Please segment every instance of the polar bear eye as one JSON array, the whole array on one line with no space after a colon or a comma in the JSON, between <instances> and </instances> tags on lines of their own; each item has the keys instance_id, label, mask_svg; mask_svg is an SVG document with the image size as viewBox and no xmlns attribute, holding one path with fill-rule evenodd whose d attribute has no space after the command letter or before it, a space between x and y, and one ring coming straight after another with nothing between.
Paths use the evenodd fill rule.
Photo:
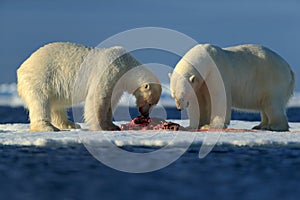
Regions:
<instances>
[{"instance_id":1,"label":"polar bear eye","mask_svg":"<svg viewBox=\"0 0 300 200\"><path fill-rule=\"evenodd\" d=\"M147 84L143 87L147 90L150 89L150 85L148 84Z\"/></svg>"}]
</instances>

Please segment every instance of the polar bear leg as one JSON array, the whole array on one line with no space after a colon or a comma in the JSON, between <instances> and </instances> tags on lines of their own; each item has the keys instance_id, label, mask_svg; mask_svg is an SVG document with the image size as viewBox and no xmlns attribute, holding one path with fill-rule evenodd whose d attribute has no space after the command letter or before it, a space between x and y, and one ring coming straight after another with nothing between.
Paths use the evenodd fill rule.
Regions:
<instances>
[{"instance_id":1,"label":"polar bear leg","mask_svg":"<svg viewBox=\"0 0 300 200\"><path fill-rule=\"evenodd\" d=\"M210 115L211 117L209 125L206 125L200 128L205 129L213 128L220 129L227 128L230 123L231 115L232 102L230 97L227 96L226 99L226 105L224 105L225 101L221 101L219 102L215 100L222 99L222 97L218 98L218 96L214 96L215 99L213 101L215 102L211 102L210 106L212 111L214 108L214 112L216 113L211 113Z\"/></svg>"},{"instance_id":2,"label":"polar bear leg","mask_svg":"<svg viewBox=\"0 0 300 200\"><path fill-rule=\"evenodd\" d=\"M95 130L93 131L100 130L120 130L120 128L112 123L112 112L110 104L110 98L109 101L106 97L102 98L98 98L97 102L95 99L95 95L89 95L86 99L84 111L84 115L85 121L90 127L90 130Z\"/></svg>"},{"instance_id":3,"label":"polar bear leg","mask_svg":"<svg viewBox=\"0 0 300 200\"><path fill-rule=\"evenodd\" d=\"M208 129L210 128L211 116L211 105L209 93L206 97L203 95L200 97L198 97L199 101L200 118L199 127L201 129Z\"/></svg>"},{"instance_id":4,"label":"polar bear leg","mask_svg":"<svg viewBox=\"0 0 300 200\"><path fill-rule=\"evenodd\" d=\"M107 112L106 117L102 118L104 117L100 114L98 117L98 121L100 122L100 126L104 128L104 130L114 131L115 130L122 130L112 122L112 110L110 105L109 108L104 110ZM97 113L101 113L101 109L100 108L100 112Z\"/></svg>"},{"instance_id":5,"label":"polar bear leg","mask_svg":"<svg viewBox=\"0 0 300 200\"><path fill-rule=\"evenodd\" d=\"M49 103L46 101L41 101L41 99L37 100L39 98L32 98L30 103L28 103L26 104L28 108L29 112L30 122L30 131L33 132L42 132L59 131L59 129L51 124L50 121L51 121Z\"/></svg>"},{"instance_id":6,"label":"polar bear leg","mask_svg":"<svg viewBox=\"0 0 300 200\"><path fill-rule=\"evenodd\" d=\"M231 94L230 84L224 85L224 83L229 82L231 81L229 81L223 80L220 76L218 71L216 72L212 72L209 77L206 78L206 83L209 88L210 105L211 111L211 117L209 126L205 126L202 128L227 128L228 124L230 123L231 113L232 102L231 95L227 95L227 94Z\"/></svg>"},{"instance_id":7,"label":"polar bear leg","mask_svg":"<svg viewBox=\"0 0 300 200\"><path fill-rule=\"evenodd\" d=\"M198 98L199 108L200 115L199 128L203 126L208 125L210 123L211 113L211 106L209 92L208 93L207 88L205 88L206 90L201 93L205 93L203 94L197 94Z\"/></svg>"},{"instance_id":8,"label":"polar bear leg","mask_svg":"<svg viewBox=\"0 0 300 200\"><path fill-rule=\"evenodd\" d=\"M80 128L80 126L79 125L72 122L68 120L66 110L62 109L51 109L51 123L55 126L59 128L60 130L64 130Z\"/></svg>"},{"instance_id":9,"label":"polar bear leg","mask_svg":"<svg viewBox=\"0 0 300 200\"><path fill-rule=\"evenodd\" d=\"M229 126L231 118L232 106L232 99L231 95L227 95L226 96L226 107L227 105L226 110L225 122L224 129L225 127L227 128ZM228 93L230 94L232 92Z\"/></svg>"},{"instance_id":10,"label":"polar bear leg","mask_svg":"<svg viewBox=\"0 0 300 200\"><path fill-rule=\"evenodd\" d=\"M268 128L268 118L265 112L263 111L262 110L260 114L261 116L261 123L258 125L253 127L252 129L263 130L267 130Z\"/></svg>"},{"instance_id":11,"label":"polar bear leg","mask_svg":"<svg viewBox=\"0 0 300 200\"><path fill-rule=\"evenodd\" d=\"M199 116L199 112L195 111L198 109L193 109L192 106L189 106L187 110L189 119L190 123L189 121L189 126L184 128L191 129L198 129L199 127L199 120L200 122Z\"/></svg>"},{"instance_id":12,"label":"polar bear leg","mask_svg":"<svg viewBox=\"0 0 300 200\"><path fill-rule=\"evenodd\" d=\"M288 131L289 129L289 127L287 117L285 111L285 106L284 106L280 104L273 103L266 107L265 110L268 120L268 130L275 131Z\"/></svg>"}]
</instances>

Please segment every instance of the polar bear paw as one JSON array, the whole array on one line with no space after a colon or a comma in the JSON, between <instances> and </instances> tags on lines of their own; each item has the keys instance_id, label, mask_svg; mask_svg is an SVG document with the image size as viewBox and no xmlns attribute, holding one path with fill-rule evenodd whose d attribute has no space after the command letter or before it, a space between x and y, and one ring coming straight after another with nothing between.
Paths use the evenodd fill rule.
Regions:
<instances>
[{"instance_id":1,"label":"polar bear paw","mask_svg":"<svg viewBox=\"0 0 300 200\"><path fill-rule=\"evenodd\" d=\"M211 124L202 126L201 127L200 129L202 130L213 129L226 129L227 127L227 125L225 124Z\"/></svg>"},{"instance_id":2,"label":"polar bear paw","mask_svg":"<svg viewBox=\"0 0 300 200\"><path fill-rule=\"evenodd\" d=\"M113 123L105 123L101 125L100 126L102 130L113 131L120 131L121 130L120 127L117 126Z\"/></svg>"},{"instance_id":3,"label":"polar bear paw","mask_svg":"<svg viewBox=\"0 0 300 200\"><path fill-rule=\"evenodd\" d=\"M119 131L121 130L119 126L116 125L111 121L104 120L104 121L99 120L100 129L102 130L111 131Z\"/></svg>"},{"instance_id":4,"label":"polar bear paw","mask_svg":"<svg viewBox=\"0 0 300 200\"><path fill-rule=\"evenodd\" d=\"M55 123L53 124L61 130L66 130L75 129L79 129L82 127L78 124L74 123L70 121L69 121L59 124L55 124Z\"/></svg>"},{"instance_id":5,"label":"polar bear paw","mask_svg":"<svg viewBox=\"0 0 300 200\"><path fill-rule=\"evenodd\" d=\"M276 125L278 124L272 125L260 125L262 124L253 127L252 129L256 130L260 130L275 131L282 132L289 131L289 127L287 123L283 124L280 124Z\"/></svg>"},{"instance_id":6,"label":"polar bear paw","mask_svg":"<svg viewBox=\"0 0 300 200\"><path fill-rule=\"evenodd\" d=\"M193 131L197 131L199 129L194 127L196 126L191 126L191 125L183 128L186 130Z\"/></svg>"},{"instance_id":7,"label":"polar bear paw","mask_svg":"<svg viewBox=\"0 0 300 200\"><path fill-rule=\"evenodd\" d=\"M120 127L119 127L115 125L109 127L105 130L112 131L120 131L121 130Z\"/></svg>"},{"instance_id":8,"label":"polar bear paw","mask_svg":"<svg viewBox=\"0 0 300 200\"><path fill-rule=\"evenodd\" d=\"M272 131L284 132L289 131L289 125L286 123L282 123L284 124L273 124L269 125L269 130Z\"/></svg>"},{"instance_id":9,"label":"polar bear paw","mask_svg":"<svg viewBox=\"0 0 300 200\"><path fill-rule=\"evenodd\" d=\"M36 121L38 122L34 122L30 123L30 132L54 132L59 131L61 130L51 124L50 122L46 121Z\"/></svg>"},{"instance_id":10,"label":"polar bear paw","mask_svg":"<svg viewBox=\"0 0 300 200\"><path fill-rule=\"evenodd\" d=\"M119 131L121 130L120 127L119 127L112 123L104 123L100 124L95 124L90 125L90 130L95 131L103 130L106 131Z\"/></svg>"},{"instance_id":11,"label":"polar bear paw","mask_svg":"<svg viewBox=\"0 0 300 200\"><path fill-rule=\"evenodd\" d=\"M253 127L252 129L257 130L269 130L269 128L267 124L260 124L258 125Z\"/></svg>"}]
</instances>

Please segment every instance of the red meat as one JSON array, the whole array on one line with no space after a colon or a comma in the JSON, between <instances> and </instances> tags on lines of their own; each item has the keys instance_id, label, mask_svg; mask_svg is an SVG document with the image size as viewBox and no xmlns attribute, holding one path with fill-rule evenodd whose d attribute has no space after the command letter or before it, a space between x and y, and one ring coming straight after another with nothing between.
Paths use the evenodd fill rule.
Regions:
<instances>
[{"instance_id":1,"label":"red meat","mask_svg":"<svg viewBox=\"0 0 300 200\"><path fill-rule=\"evenodd\" d=\"M134 118L133 120L128 123L124 124L121 124L121 130L169 130L178 131L180 127L180 125L176 123L170 122L166 122L165 120L157 118L152 118L141 116Z\"/></svg>"}]
</instances>

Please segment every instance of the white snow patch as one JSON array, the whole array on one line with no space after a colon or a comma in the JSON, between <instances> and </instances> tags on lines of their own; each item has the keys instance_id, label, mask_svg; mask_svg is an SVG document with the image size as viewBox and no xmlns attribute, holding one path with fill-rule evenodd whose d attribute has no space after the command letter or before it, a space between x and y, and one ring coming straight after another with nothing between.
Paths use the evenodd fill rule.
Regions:
<instances>
[{"instance_id":1,"label":"white snow patch","mask_svg":"<svg viewBox=\"0 0 300 200\"><path fill-rule=\"evenodd\" d=\"M0 124L0 144L7 145L43 146L71 145L82 144L83 142L90 145L104 145L110 142L118 146L124 146L128 145L133 146L162 147L168 145L176 146L178 147L183 146L190 142L190 138L195 136L192 145L200 146L203 142L205 137L215 134L220 133L220 137L216 145L251 146L270 146L274 147L279 146L285 146L300 147L300 123L290 123L291 128L290 132L255 131L250 129L259 122L232 121L230 127L230 128L243 129L247 129L246 131L228 132L190 132L180 131L176 132L168 131L98 131L94 132L85 130L78 130L55 132L46 132L34 133L28 132L29 126L28 124ZM188 126L188 120L169 120L178 123L184 126ZM124 123L126 122L117 122L117 124Z\"/></svg>"}]
</instances>

